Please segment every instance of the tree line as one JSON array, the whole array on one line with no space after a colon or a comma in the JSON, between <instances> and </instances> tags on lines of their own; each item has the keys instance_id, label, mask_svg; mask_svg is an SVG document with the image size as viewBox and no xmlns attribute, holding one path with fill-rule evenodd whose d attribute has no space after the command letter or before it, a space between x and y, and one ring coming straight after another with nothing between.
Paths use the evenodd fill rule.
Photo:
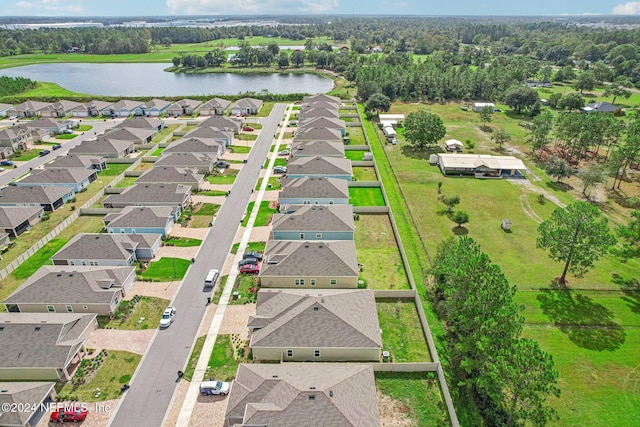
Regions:
<instances>
[{"instance_id":1,"label":"tree line","mask_svg":"<svg viewBox=\"0 0 640 427\"><path fill-rule=\"evenodd\" d=\"M35 81L26 78L18 77L13 78L5 76L0 76L0 97L10 96L35 88L37 84Z\"/></svg>"}]
</instances>

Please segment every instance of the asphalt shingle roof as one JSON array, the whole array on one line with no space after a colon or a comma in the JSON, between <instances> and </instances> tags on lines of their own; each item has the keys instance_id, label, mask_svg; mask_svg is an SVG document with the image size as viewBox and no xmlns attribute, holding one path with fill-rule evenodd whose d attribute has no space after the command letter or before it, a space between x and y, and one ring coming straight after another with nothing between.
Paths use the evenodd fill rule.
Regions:
<instances>
[{"instance_id":1,"label":"asphalt shingle roof","mask_svg":"<svg viewBox=\"0 0 640 427\"><path fill-rule=\"evenodd\" d=\"M175 212L176 208L168 206L150 206L146 207L134 206L126 206L121 212L108 214L103 218L108 227L123 228L131 227L134 228L156 228L165 226L169 217Z\"/></svg>"},{"instance_id":2,"label":"asphalt shingle roof","mask_svg":"<svg viewBox=\"0 0 640 427\"><path fill-rule=\"evenodd\" d=\"M190 196L191 191L191 187L187 185L177 184L136 184L126 188L122 193L116 194L112 194L106 197L103 202L104 206L115 203L131 203L141 205L145 203L151 203L155 205L166 202L166 206L178 205L182 205L186 197Z\"/></svg>"},{"instance_id":3,"label":"asphalt shingle roof","mask_svg":"<svg viewBox=\"0 0 640 427\"><path fill-rule=\"evenodd\" d=\"M345 158L325 157L316 156L312 157L295 158L289 161L287 165L287 175L345 175L352 176L352 170L351 161Z\"/></svg>"},{"instance_id":4,"label":"asphalt shingle roof","mask_svg":"<svg viewBox=\"0 0 640 427\"><path fill-rule=\"evenodd\" d=\"M68 155L56 157L52 162L42 165L46 168L74 168L78 167L85 168L90 168L94 165L98 165L104 163L105 159L104 157L85 155Z\"/></svg>"},{"instance_id":5,"label":"asphalt shingle roof","mask_svg":"<svg viewBox=\"0 0 640 427\"><path fill-rule=\"evenodd\" d=\"M188 167L211 167L217 159L217 155L210 153L168 153L162 156L154 163L154 167L165 166Z\"/></svg>"},{"instance_id":6,"label":"asphalt shingle roof","mask_svg":"<svg viewBox=\"0 0 640 427\"><path fill-rule=\"evenodd\" d=\"M266 246L262 268L259 276L310 277L357 277L359 272L354 241L281 241L269 240Z\"/></svg>"},{"instance_id":7,"label":"asphalt shingle roof","mask_svg":"<svg viewBox=\"0 0 640 427\"><path fill-rule=\"evenodd\" d=\"M345 153L344 143L337 141L315 140L309 141L296 141L294 138L291 148L292 157L301 156L317 156L340 157L344 157Z\"/></svg>"},{"instance_id":8,"label":"asphalt shingle roof","mask_svg":"<svg viewBox=\"0 0 640 427\"><path fill-rule=\"evenodd\" d=\"M144 172L135 182L139 184L146 183L178 183L186 185L197 184L203 182L204 174L197 174L197 169L193 168L166 167L158 166Z\"/></svg>"},{"instance_id":9,"label":"asphalt shingle roof","mask_svg":"<svg viewBox=\"0 0 640 427\"><path fill-rule=\"evenodd\" d=\"M42 211L42 207L38 206L0 206L0 228L13 228L21 224L37 213Z\"/></svg>"},{"instance_id":10,"label":"asphalt shingle roof","mask_svg":"<svg viewBox=\"0 0 640 427\"><path fill-rule=\"evenodd\" d=\"M127 260L137 248L151 248L162 235L156 234L116 234L87 233L76 235L62 248L57 253L50 258L53 260L73 260L77 259L96 260Z\"/></svg>"},{"instance_id":11,"label":"asphalt shingle roof","mask_svg":"<svg viewBox=\"0 0 640 427\"><path fill-rule=\"evenodd\" d=\"M96 171L92 169L88 169L80 167L75 167L73 168L47 168L39 170L34 170L27 176L19 181L21 185L24 183L37 185L38 184L50 184L54 183L59 184L78 184L96 173Z\"/></svg>"},{"instance_id":12,"label":"asphalt shingle roof","mask_svg":"<svg viewBox=\"0 0 640 427\"><path fill-rule=\"evenodd\" d=\"M8 426L24 426L38 409L36 405L45 400L54 388L55 382L0 382L0 404L10 404L19 409L18 411L4 411L2 414L2 424Z\"/></svg>"},{"instance_id":13,"label":"asphalt shingle roof","mask_svg":"<svg viewBox=\"0 0 640 427\"><path fill-rule=\"evenodd\" d=\"M282 179L281 183L282 187L279 196L280 199L315 198L331 198L335 199L342 198L349 198L348 184L346 180L334 178L310 177L304 177L293 179Z\"/></svg>"},{"instance_id":14,"label":"asphalt shingle roof","mask_svg":"<svg viewBox=\"0 0 640 427\"><path fill-rule=\"evenodd\" d=\"M328 232L333 231L346 232L355 230L352 206L345 204L335 205L292 205L287 208L290 213L279 213L273 215L272 226L272 231L298 231L302 232L311 231L323 231Z\"/></svg>"},{"instance_id":15,"label":"asphalt shingle roof","mask_svg":"<svg viewBox=\"0 0 640 427\"><path fill-rule=\"evenodd\" d=\"M4 188L0 189L0 204L7 203L28 203L51 204L64 196L73 192L73 189L69 187L41 186L9 186Z\"/></svg>"}]
</instances>

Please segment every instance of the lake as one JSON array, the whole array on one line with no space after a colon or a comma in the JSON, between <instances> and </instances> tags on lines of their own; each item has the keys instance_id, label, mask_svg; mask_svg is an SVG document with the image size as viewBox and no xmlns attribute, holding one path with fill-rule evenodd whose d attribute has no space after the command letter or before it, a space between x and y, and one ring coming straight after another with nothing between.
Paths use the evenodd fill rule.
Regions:
<instances>
[{"instance_id":1,"label":"lake","mask_svg":"<svg viewBox=\"0 0 640 427\"><path fill-rule=\"evenodd\" d=\"M108 96L178 96L201 95L227 95L250 91L258 93L266 89L270 93L278 94L295 93L307 93L311 94L326 93L333 88L332 80L309 74L284 74L272 73L250 74L227 73L188 74L164 72L172 64L146 63L57 63L55 64L37 64L0 70L0 75L12 77L23 77L38 81L53 82L68 90L81 93Z\"/></svg>"}]
</instances>

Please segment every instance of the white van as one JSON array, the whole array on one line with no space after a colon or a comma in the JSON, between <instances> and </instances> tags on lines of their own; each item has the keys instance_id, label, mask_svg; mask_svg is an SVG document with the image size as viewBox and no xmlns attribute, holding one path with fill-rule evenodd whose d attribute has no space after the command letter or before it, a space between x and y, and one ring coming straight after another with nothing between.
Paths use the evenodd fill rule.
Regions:
<instances>
[{"instance_id":1,"label":"white van","mask_svg":"<svg viewBox=\"0 0 640 427\"><path fill-rule=\"evenodd\" d=\"M215 284L218 278L219 273L217 269L213 269L208 272L208 273L205 279L205 286L210 287L216 286L215 285Z\"/></svg>"}]
</instances>

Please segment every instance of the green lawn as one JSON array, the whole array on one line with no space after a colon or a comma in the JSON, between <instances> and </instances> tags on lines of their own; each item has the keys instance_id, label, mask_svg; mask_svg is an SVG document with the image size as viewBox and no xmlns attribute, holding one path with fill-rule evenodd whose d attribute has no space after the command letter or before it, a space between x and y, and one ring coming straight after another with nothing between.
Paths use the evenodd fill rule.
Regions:
<instances>
[{"instance_id":1,"label":"green lawn","mask_svg":"<svg viewBox=\"0 0 640 427\"><path fill-rule=\"evenodd\" d=\"M388 215L361 214L356 222L355 241L357 252L358 262L364 266L359 278L366 280L367 288L374 289L411 289L397 244L395 240Z\"/></svg>"},{"instance_id":2,"label":"green lawn","mask_svg":"<svg viewBox=\"0 0 640 427\"><path fill-rule=\"evenodd\" d=\"M58 134L60 135L56 135L55 138L57 140L70 140L75 138L79 135L75 134Z\"/></svg>"},{"instance_id":3,"label":"green lawn","mask_svg":"<svg viewBox=\"0 0 640 427\"><path fill-rule=\"evenodd\" d=\"M202 242L201 240L193 238L179 237L175 237L170 239L165 240L164 243L166 246L185 247L191 247L200 246Z\"/></svg>"},{"instance_id":4,"label":"green lawn","mask_svg":"<svg viewBox=\"0 0 640 427\"><path fill-rule=\"evenodd\" d=\"M201 353L204 343L206 339L206 336L199 336L196 340L194 345L190 356L187 365L184 370L184 377L182 377L188 381L191 381Z\"/></svg>"},{"instance_id":5,"label":"green lawn","mask_svg":"<svg viewBox=\"0 0 640 427\"><path fill-rule=\"evenodd\" d=\"M164 151L166 147L159 147L153 151L149 156L154 157L159 157L163 151Z\"/></svg>"},{"instance_id":6,"label":"green lawn","mask_svg":"<svg viewBox=\"0 0 640 427\"><path fill-rule=\"evenodd\" d=\"M246 251L248 252L252 251L263 252L266 246L266 242L248 242ZM240 244L241 243L237 243L233 245L232 246L231 251L229 251L233 254L236 254L239 248Z\"/></svg>"},{"instance_id":7,"label":"green lawn","mask_svg":"<svg viewBox=\"0 0 640 427\"><path fill-rule=\"evenodd\" d=\"M217 170L214 170L215 172L207 177L208 183L213 184L224 185L233 184L240 170L227 168L221 173L217 172Z\"/></svg>"},{"instance_id":8,"label":"green lawn","mask_svg":"<svg viewBox=\"0 0 640 427\"><path fill-rule=\"evenodd\" d=\"M32 255L27 261L22 263L19 267L14 270L12 274L16 279L25 279L32 275L37 270L44 265L51 265L50 257L54 255L59 250L68 242L68 239L58 238L54 238Z\"/></svg>"},{"instance_id":9,"label":"green lawn","mask_svg":"<svg viewBox=\"0 0 640 427\"><path fill-rule=\"evenodd\" d=\"M349 187L350 203L355 206L385 206L385 204L381 189L378 187Z\"/></svg>"},{"instance_id":10,"label":"green lawn","mask_svg":"<svg viewBox=\"0 0 640 427\"><path fill-rule=\"evenodd\" d=\"M352 170L353 176L356 181L378 181L375 171L374 167L353 167Z\"/></svg>"},{"instance_id":11,"label":"green lawn","mask_svg":"<svg viewBox=\"0 0 640 427\"><path fill-rule=\"evenodd\" d=\"M254 134L240 133L237 137L238 140L245 141L253 141L257 140L258 135ZM239 151L235 151L233 152L240 153ZM247 147L243 147L241 148L245 148Z\"/></svg>"},{"instance_id":12,"label":"green lawn","mask_svg":"<svg viewBox=\"0 0 640 427\"><path fill-rule=\"evenodd\" d=\"M273 177L270 177L268 182L267 191L270 190L279 190L281 189L280 178L275 176L271 176ZM262 184L263 180L263 178L259 178L259 179L256 185L255 190L259 190Z\"/></svg>"},{"instance_id":13,"label":"green lawn","mask_svg":"<svg viewBox=\"0 0 640 427\"><path fill-rule=\"evenodd\" d=\"M228 147L229 151L236 154L246 154L250 152L251 148L251 147L246 146L232 145ZM246 136L256 136L254 135L243 135Z\"/></svg>"},{"instance_id":14,"label":"green lawn","mask_svg":"<svg viewBox=\"0 0 640 427\"><path fill-rule=\"evenodd\" d=\"M162 141L164 139L173 134L173 132L181 125L177 124L167 124L161 131L156 134L152 141L152 143L158 143Z\"/></svg>"},{"instance_id":15,"label":"green lawn","mask_svg":"<svg viewBox=\"0 0 640 427\"><path fill-rule=\"evenodd\" d=\"M383 350L389 351L393 362L419 362L432 361L427 346L422 330L417 313L417 309L413 299L381 299L376 301L379 321L382 330Z\"/></svg>"},{"instance_id":16,"label":"green lawn","mask_svg":"<svg viewBox=\"0 0 640 427\"><path fill-rule=\"evenodd\" d=\"M107 169L102 171L99 173L99 177L114 176L120 175L122 173L132 165L128 164L107 164Z\"/></svg>"},{"instance_id":17,"label":"green lawn","mask_svg":"<svg viewBox=\"0 0 640 427\"><path fill-rule=\"evenodd\" d=\"M359 127L347 127L346 131L350 139L350 145L366 145L366 141L362 129ZM354 110L349 113L355 113L358 111Z\"/></svg>"},{"instance_id":18,"label":"green lawn","mask_svg":"<svg viewBox=\"0 0 640 427\"><path fill-rule=\"evenodd\" d=\"M137 298L137 302L134 300L122 301L112 320L105 316L100 316L98 320L101 328L117 329L124 330L141 330L158 327L160 319L164 311L169 304L169 300L153 297L144 296Z\"/></svg>"},{"instance_id":19,"label":"green lawn","mask_svg":"<svg viewBox=\"0 0 640 427\"><path fill-rule=\"evenodd\" d=\"M258 283L258 276L254 275L239 275L234 284L233 292L238 292L239 298L234 300L233 293L228 304L237 305L256 302L257 294L259 288Z\"/></svg>"},{"instance_id":20,"label":"green lawn","mask_svg":"<svg viewBox=\"0 0 640 427\"><path fill-rule=\"evenodd\" d=\"M161 282L166 281L181 280L184 276L191 262L187 260L179 258L173 258L163 257L157 261L151 262L146 270L139 275L143 278Z\"/></svg>"},{"instance_id":21,"label":"green lawn","mask_svg":"<svg viewBox=\"0 0 640 427\"><path fill-rule=\"evenodd\" d=\"M112 186L115 188L125 188L134 185L138 177L126 177L121 180L121 181L114 185Z\"/></svg>"},{"instance_id":22,"label":"green lawn","mask_svg":"<svg viewBox=\"0 0 640 427\"><path fill-rule=\"evenodd\" d=\"M9 156L10 159L14 161L28 161L33 159L39 156L39 152L42 150L36 149L33 149L29 150L21 151L17 152L17 155Z\"/></svg>"},{"instance_id":23,"label":"green lawn","mask_svg":"<svg viewBox=\"0 0 640 427\"><path fill-rule=\"evenodd\" d=\"M346 151L345 152L345 157L351 160L362 161L365 153L369 152L368 151L362 150L348 150Z\"/></svg>"},{"instance_id":24,"label":"green lawn","mask_svg":"<svg viewBox=\"0 0 640 427\"><path fill-rule=\"evenodd\" d=\"M87 383L77 386L71 383L64 384L62 387L56 386L56 390L58 395L59 400L64 401L88 402L109 400L119 398L121 394L120 387L127 383L129 383L143 355L122 351L108 350L106 357L93 378ZM96 389L100 389L100 394L96 398Z\"/></svg>"},{"instance_id":25,"label":"green lawn","mask_svg":"<svg viewBox=\"0 0 640 427\"><path fill-rule=\"evenodd\" d=\"M78 125L76 129L76 131L81 132L86 132L91 130L92 128L93 130L93 126L89 125Z\"/></svg>"},{"instance_id":26,"label":"green lawn","mask_svg":"<svg viewBox=\"0 0 640 427\"><path fill-rule=\"evenodd\" d=\"M287 163L286 159L282 158L276 158L276 159L273 166L285 166L288 164ZM264 165L263 163L263 167L265 170L268 166L270 161L270 159L266 159Z\"/></svg>"},{"instance_id":27,"label":"green lawn","mask_svg":"<svg viewBox=\"0 0 640 427\"><path fill-rule=\"evenodd\" d=\"M198 191L196 195L209 196L215 197L220 196L226 196L227 192L226 191L218 190L202 190L204 191Z\"/></svg>"},{"instance_id":28,"label":"green lawn","mask_svg":"<svg viewBox=\"0 0 640 427\"><path fill-rule=\"evenodd\" d=\"M278 210L270 207L270 201L262 201L260 204L258 213L254 224L252 225L255 227L259 227L268 225L273 214ZM242 226L246 227L250 216L254 206L255 202L249 202L246 210L247 214L242 222Z\"/></svg>"},{"instance_id":29,"label":"green lawn","mask_svg":"<svg viewBox=\"0 0 640 427\"><path fill-rule=\"evenodd\" d=\"M248 349L245 351L244 345L246 341L239 340L238 335L218 335L217 339L209 360L206 376L217 380L228 381L234 379L237 372L238 365L249 361L248 354ZM232 340L239 344L234 350Z\"/></svg>"},{"instance_id":30,"label":"green lawn","mask_svg":"<svg viewBox=\"0 0 640 427\"><path fill-rule=\"evenodd\" d=\"M375 376L376 386L378 391L396 401L397 405L394 412L409 419L411 426L427 426L440 427L451 426L440 391L437 376L433 373L424 373L376 372Z\"/></svg>"}]
</instances>

